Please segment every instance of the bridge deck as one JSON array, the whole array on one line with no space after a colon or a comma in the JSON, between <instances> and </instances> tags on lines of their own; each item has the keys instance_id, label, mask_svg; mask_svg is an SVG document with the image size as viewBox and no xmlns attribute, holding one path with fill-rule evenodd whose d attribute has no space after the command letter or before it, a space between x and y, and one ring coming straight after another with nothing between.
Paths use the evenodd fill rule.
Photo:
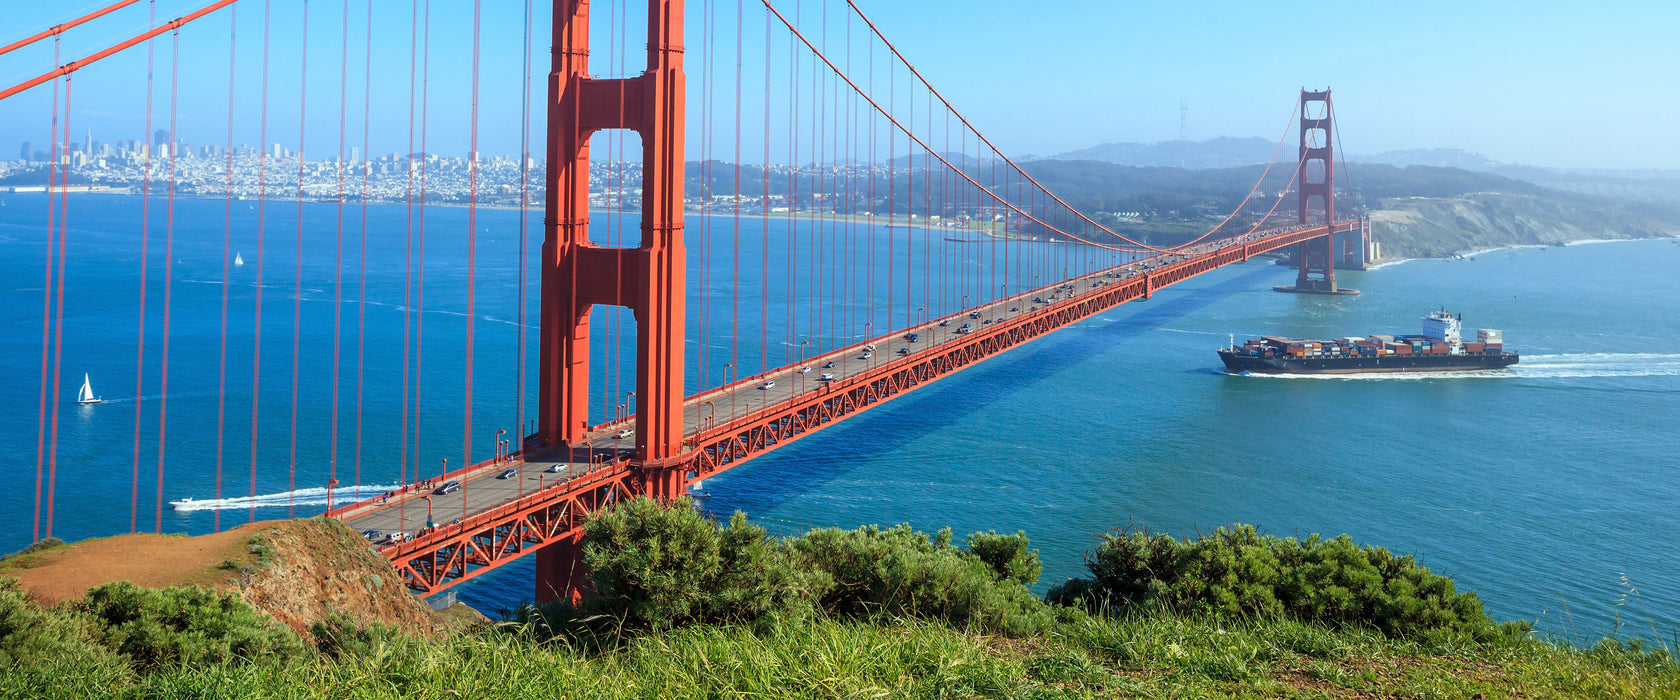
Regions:
<instances>
[{"instance_id":1,"label":"bridge deck","mask_svg":"<svg viewBox=\"0 0 1680 700\"><path fill-rule=\"evenodd\" d=\"M1160 255L1102 270L1055 286L1031 290L951 316L940 318L691 396L684 402L685 437L699 452L690 471L701 479L909 389L874 386L892 373L911 369L919 358L956 357L957 351L1009 331L1038 327L1020 338L1024 340L1210 269L1322 235L1324 226L1286 228L1217 241L1178 254ZM381 548L417 590L435 591L517 557L546 542L572 535L590 509L633 493L633 438L619 438L619 430L635 427L633 419L598 425L585 446L556 450L531 450L434 477L392 493L328 511L357 530L401 531L418 538ZM943 370L912 370L910 385L926 382L1015 344L1011 341L961 362L945 361ZM433 494L436 485L451 479L461 482L459 493ZM822 373L834 374L834 382L818 381ZM867 345L875 346L868 359L862 356ZM920 336L916 343L906 339L912 331ZM851 410L832 410L845 402ZM970 332L956 332L967 322Z\"/></svg>"}]
</instances>

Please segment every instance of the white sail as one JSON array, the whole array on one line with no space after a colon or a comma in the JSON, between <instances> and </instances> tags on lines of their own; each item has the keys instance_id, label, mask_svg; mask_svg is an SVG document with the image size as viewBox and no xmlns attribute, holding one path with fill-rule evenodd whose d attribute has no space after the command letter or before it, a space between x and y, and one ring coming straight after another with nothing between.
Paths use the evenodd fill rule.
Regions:
<instances>
[{"instance_id":1,"label":"white sail","mask_svg":"<svg viewBox=\"0 0 1680 700\"><path fill-rule=\"evenodd\" d=\"M92 391L89 376L84 373L84 381L78 393L78 403L85 404L99 403L100 399L96 398Z\"/></svg>"},{"instance_id":2,"label":"white sail","mask_svg":"<svg viewBox=\"0 0 1680 700\"><path fill-rule=\"evenodd\" d=\"M236 252L236 257L233 263L234 266L241 266L245 264L242 258L241 254Z\"/></svg>"}]
</instances>

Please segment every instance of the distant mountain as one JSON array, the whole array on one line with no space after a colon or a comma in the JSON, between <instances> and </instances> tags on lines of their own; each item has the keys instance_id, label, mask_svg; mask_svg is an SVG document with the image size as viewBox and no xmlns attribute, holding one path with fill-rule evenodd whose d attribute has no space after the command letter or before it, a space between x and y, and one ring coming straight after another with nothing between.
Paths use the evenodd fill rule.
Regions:
<instances>
[{"instance_id":1,"label":"distant mountain","mask_svg":"<svg viewBox=\"0 0 1680 700\"><path fill-rule=\"evenodd\" d=\"M1092 147L1049 156L1048 160L1073 160L1097 161L1137 167L1173 167L1197 170L1204 169L1229 168L1265 163L1271 160L1277 148L1277 143L1258 137L1219 137L1205 141L1168 141L1153 143L1106 143Z\"/></svg>"},{"instance_id":2,"label":"distant mountain","mask_svg":"<svg viewBox=\"0 0 1680 700\"><path fill-rule=\"evenodd\" d=\"M1455 148L1432 148L1428 149L1408 149L1388 151L1373 155L1343 155L1348 162L1376 163L1402 167L1413 166L1446 167L1479 172L1491 172L1501 164L1485 157L1481 154Z\"/></svg>"},{"instance_id":3,"label":"distant mountain","mask_svg":"<svg viewBox=\"0 0 1680 700\"><path fill-rule=\"evenodd\" d=\"M1417 166L1457 168L1464 170L1497 174L1512 179L1561 190L1634 201L1671 203L1680 202L1680 170L1613 170L1570 168L1550 168L1498 162L1477 153L1455 148L1435 148L1388 151L1374 155L1347 155L1348 162L1381 164L1399 167Z\"/></svg>"}]
</instances>

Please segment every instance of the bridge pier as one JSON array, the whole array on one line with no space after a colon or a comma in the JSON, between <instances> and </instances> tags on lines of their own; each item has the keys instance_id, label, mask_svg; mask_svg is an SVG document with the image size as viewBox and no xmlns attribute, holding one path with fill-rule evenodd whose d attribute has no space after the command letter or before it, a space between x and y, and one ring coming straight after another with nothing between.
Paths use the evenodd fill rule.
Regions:
<instances>
[{"instance_id":1,"label":"bridge pier","mask_svg":"<svg viewBox=\"0 0 1680 700\"><path fill-rule=\"evenodd\" d=\"M582 560L582 545L580 537L560 540L538 549L535 554L535 588L534 599L539 604L562 600L575 603L581 599L587 584L586 570Z\"/></svg>"}]
</instances>

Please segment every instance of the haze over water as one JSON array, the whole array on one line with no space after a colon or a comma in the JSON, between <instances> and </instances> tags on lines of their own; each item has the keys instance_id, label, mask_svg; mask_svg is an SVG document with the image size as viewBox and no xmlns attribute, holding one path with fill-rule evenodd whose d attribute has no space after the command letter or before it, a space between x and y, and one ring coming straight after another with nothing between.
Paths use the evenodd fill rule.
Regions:
<instances>
[{"instance_id":1,"label":"haze over water","mask_svg":"<svg viewBox=\"0 0 1680 700\"><path fill-rule=\"evenodd\" d=\"M1362 296L1326 298L1273 293L1294 271L1255 262L1210 273L1041 339L705 482L703 507L721 517L738 508L775 530L908 522L921 529L1028 531L1046 562L1045 584L1081 573L1080 557L1108 527L1138 524L1184 536L1239 521L1278 535L1340 534L1409 554L1482 595L1494 617L1539 619L1539 630L1567 636L1609 633L1621 618L1624 634L1670 634L1680 623L1680 573L1668 544L1680 527L1680 434L1672 424L1680 406L1680 245L1666 240L1483 253L1473 261L1416 261L1338 277ZM70 539L126 532L133 442L137 197L73 197L62 373L56 534ZM178 208L168 449L165 500L213 498L222 203L190 200ZM1317 337L1417 332L1418 317L1442 305L1463 315L1466 328L1498 327L1524 359L1514 370L1452 376L1236 377L1219 374L1214 348L1260 334ZM0 495L0 540L9 551L27 545L31 531L44 227L40 200L8 194L0 211L0 348L10 369L0 377L0 448L10 480ZM323 486L330 457L331 405L318 400L299 405L298 479L287 484L293 245L295 203L271 203L266 279L258 494L313 515L321 496L287 491ZM402 264L406 214L399 206L370 208L369 298L363 484L395 484L401 408ZM460 239L464 210L433 208L426 212L436 247L427 257L428 299L422 465L461 459L459 411L462 319ZM513 426L517 213L481 211L474 454L488 457L494 429ZM248 494L252 241L234 242L248 264L236 270L230 334L224 497ZM330 396L331 260L311 259L333 235L335 206L307 204L301 396ZM462 588L463 599L491 613L529 597L531 566L522 561ZM153 364L144 394L140 525L149 530L153 516L157 382ZM341 387L339 474L353 468L354 344L348 344ZM201 532L246 521L242 510L164 511L163 530ZM154 239L149 337L161 329L161 241ZM85 371L108 403L79 409L72 399ZM727 256L704 257L690 239L691 267L709 265L713 281L729 273ZM257 518L285 517L286 508L262 507ZM715 385L724 358L707 360ZM353 304L342 318L347 330L357 323Z\"/></svg>"}]
</instances>

